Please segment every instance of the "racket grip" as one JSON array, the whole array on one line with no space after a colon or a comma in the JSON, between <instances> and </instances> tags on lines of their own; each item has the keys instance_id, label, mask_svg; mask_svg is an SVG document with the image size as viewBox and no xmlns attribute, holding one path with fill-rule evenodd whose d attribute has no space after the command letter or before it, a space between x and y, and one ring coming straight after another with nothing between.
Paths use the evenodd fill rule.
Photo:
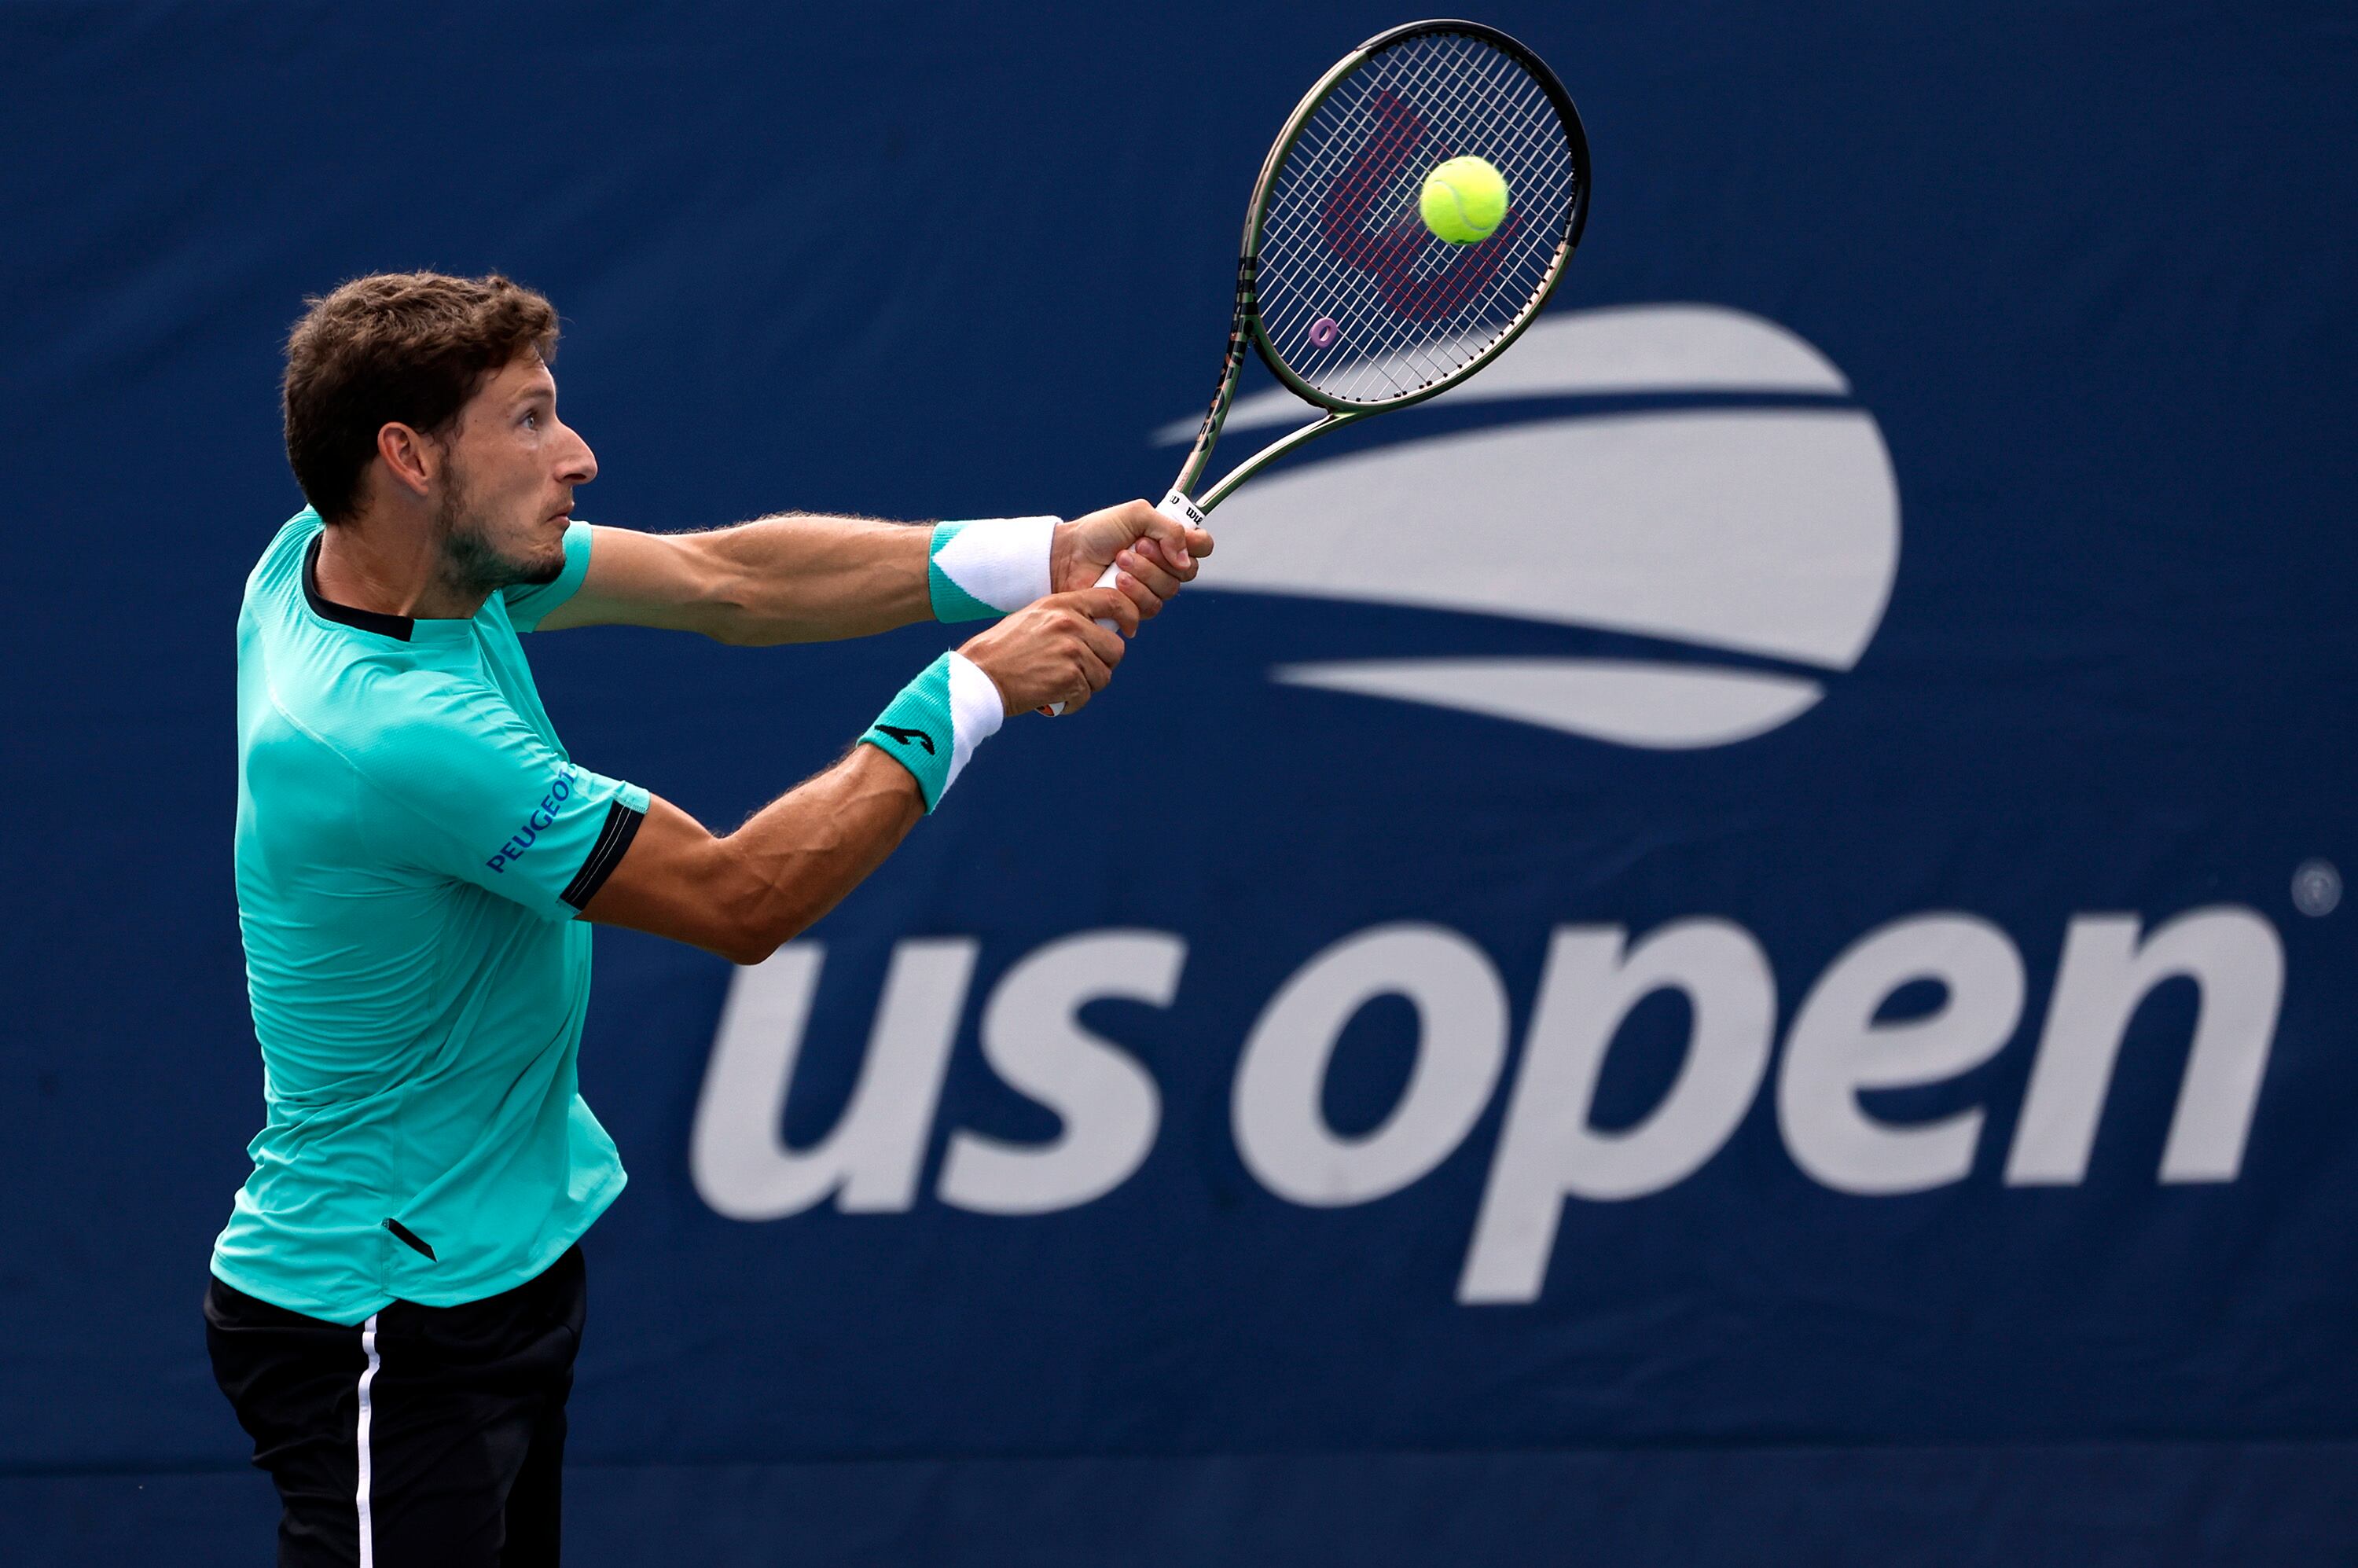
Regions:
<instances>
[{"instance_id":1,"label":"racket grip","mask_svg":"<svg viewBox=\"0 0 2358 1568\"><path fill-rule=\"evenodd\" d=\"M1182 491L1174 487L1154 508L1163 515L1184 525L1201 527L1205 521L1205 513Z\"/></svg>"},{"instance_id":2,"label":"racket grip","mask_svg":"<svg viewBox=\"0 0 2358 1568\"><path fill-rule=\"evenodd\" d=\"M1183 491L1174 487L1169 491L1154 510L1174 521L1188 526L1202 526L1204 514ZM1110 587L1116 583L1120 569L1110 563L1096 582L1096 587ZM1108 631L1119 630L1115 622L1100 619L1096 623ZM1065 710L1065 703L1051 704L1050 713L1060 716Z\"/></svg>"},{"instance_id":3,"label":"racket grip","mask_svg":"<svg viewBox=\"0 0 2358 1568\"><path fill-rule=\"evenodd\" d=\"M1174 487L1154 508L1160 514L1184 526L1201 526L1205 521L1204 514L1182 490ZM1096 586L1110 586L1116 581L1117 568L1109 565ZM1114 622L1102 621L1098 623L1109 630L1115 630Z\"/></svg>"},{"instance_id":4,"label":"racket grip","mask_svg":"<svg viewBox=\"0 0 2358 1568\"><path fill-rule=\"evenodd\" d=\"M1115 586L1119 573L1119 567L1109 564L1095 583L1095 587L1102 588ZM1097 619L1096 624L1108 631L1118 631L1118 622L1105 619ZM1066 708L1065 702L1051 704L1049 710L1052 716L1061 716Z\"/></svg>"},{"instance_id":5,"label":"racket grip","mask_svg":"<svg viewBox=\"0 0 2358 1568\"><path fill-rule=\"evenodd\" d=\"M1173 488L1154 509L1165 517L1184 526L1202 526L1205 515L1183 491ZM1100 587L1114 586L1119 568L1109 564L1094 586ZM1108 631L1117 630L1116 622L1100 619L1097 623Z\"/></svg>"},{"instance_id":6,"label":"racket grip","mask_svg":"<svg viewBox=\"0 0 2358 1568\"><path fill-rule=\"evenodd\" d=\"M1114 587L1120 574L1120 568L1110 563L1093 585L1098 588ZM1109 631L1118 631L1118 622L1109 619L1098 619L1096 622L1101 628Z\"/></svg>"}]
</instances>

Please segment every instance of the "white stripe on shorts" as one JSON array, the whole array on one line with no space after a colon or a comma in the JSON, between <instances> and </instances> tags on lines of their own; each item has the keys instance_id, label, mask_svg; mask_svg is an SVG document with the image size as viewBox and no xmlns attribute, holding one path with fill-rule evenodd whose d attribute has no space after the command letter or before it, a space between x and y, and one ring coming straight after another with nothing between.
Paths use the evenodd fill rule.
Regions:
<instances>
[{"instance_id":1,"label":"white stripe on shorts","mask_svg":"<svg viewBox=\"0 0 2358 1568\"><path fill-rule=\"evenodd\" d=\"M372 1415L372 1384L381 1366L376 1343L378 1315L372 1314L362 1326L362 1345L367 1362L358 1384L356 1509L357 1513L360 1568L373 1568L373 1530L371 1495L372 1475L371 1435Z\"/></svg>"}]
</instances>

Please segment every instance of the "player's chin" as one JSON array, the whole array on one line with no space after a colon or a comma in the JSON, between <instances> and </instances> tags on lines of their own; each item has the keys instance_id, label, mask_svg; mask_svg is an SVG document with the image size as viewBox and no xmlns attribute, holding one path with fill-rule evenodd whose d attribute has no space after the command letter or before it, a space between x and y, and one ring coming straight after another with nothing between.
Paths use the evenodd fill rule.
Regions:
<instances>
[{"instance_id":1,"label":"player's chin","mask_svg":"<svg viewBox=\"0 0 2358 1568\"><path fill-rule=\"evenodd\" d=\"M564 571L568 563L561 532L556 540L509 562L510 575L517 586L537 586L556 580Z\"/></svg>"}]
</instances>

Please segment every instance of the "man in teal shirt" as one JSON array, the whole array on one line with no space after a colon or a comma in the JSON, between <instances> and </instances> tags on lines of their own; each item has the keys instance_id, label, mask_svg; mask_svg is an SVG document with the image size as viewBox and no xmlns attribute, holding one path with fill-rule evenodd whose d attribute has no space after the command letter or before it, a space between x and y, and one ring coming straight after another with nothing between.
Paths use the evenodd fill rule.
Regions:
<instances>
[{"instance_id":1,"label":"man in teal shirt","mask_svg":"<svg viewBox=\"0 0 2358 1568\"><path fill-rule=\"evenodd\" d=\"M239 624L237 890L268 1118L249 1149L254 1166L215 1246L205 1315L216 1375L282 1494L281 1563L509 1564L556 1561L564 1403L584 1312L578 1239L624 1185L618 1152L578 1092L577 1059L590 982L590 920L637 927L752 963L821 915L889 854L1009 713L1087 703L1121 657L1121 638L1192 578L1210 539L1137 502L1068 523L1044 516L914 528L849 518L787 516L699 535L655 537L574 521L572 492L597 472L589 447L557 418L548 302L507 281L410 274L360 278L316 302L289 341L285 401L289 460L311 505L280 529L249 578ZM730 643L772 643L871 633L918 619L1007 618L917 676L843 759L723 837L646 790L575 763L538 700L519 633L619 622L700 632Z\"/></svg>"},{"instance_id":2,"label":"man in teal shirt","mask_svg":"<svg viewBox=\"0 0 2358 1568\"><path fill-rule=\"evenodd\" d=\"M568 527L567 567L554 582L493 592L472 618L419 619L356 611L324 599L316 582L324 524L308 508L281 530L251 578L240 626L240 793L235 865L252 1006L265 1057L269 1122L249 1149L255 1167L214 1250L213 1275L245 1292L317 1318L356 1324L395 1299L442 1307L486 1298L544 1271L613 1198L625 1179L614 1147L574 1088L590 973L590 930L574 917L631 843L650 803L646 792L573 764L543 709L516 636L579 589L592 547L587 524Z\"/></svg>"}]
</instances>

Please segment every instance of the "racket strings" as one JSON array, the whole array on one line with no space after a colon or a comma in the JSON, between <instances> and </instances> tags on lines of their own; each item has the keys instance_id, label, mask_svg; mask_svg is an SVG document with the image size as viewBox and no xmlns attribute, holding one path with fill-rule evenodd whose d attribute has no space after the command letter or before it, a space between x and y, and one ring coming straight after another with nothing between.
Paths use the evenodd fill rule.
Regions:
<instances>
[{"instance_id":1,"label":"racket strings","mask_svg":"<svg viewBox=\"0 0 2358 1568\"><path fill-rule=\"evenodd\" d=\"M1354 405L1379 405L1420 392L1467 370L1525 314L1551 280L1578 195L1578 169L1552 97L1520 59L1483 39L1449 32L1416 35L1369 58L1314 112L1271 184L1263 215L1258 295L1261 320L1271 346L1291 372L1320 394ZM1450 156L1485 157L1509 182L1509 215L1491 237L1473 246L1448 245L1424 228L1417 203L1424 175Z\"/></svg>"},{"instance_id":2,"label":"racket strings","mask_svg":"<svg viewBox=\"0 0 2358 1568\"><path fill-rule=\"evenodd\" d=\"M1426 106L1429 118L1452 129L1487 120L1487 151L1527 192L1491 241L1463 250L1430 240L1414 208L1415 190L1429 162L1419 158L1405 172L1392 230L1407 243L1398 248L1428 265L1376 276L1394 313L1412 321L1435 322L1455 318L1498 279L1498 320L1460 323L1458 330L1436 341L1414 341L1410 355L1430 378L1454 371L1509 322L1546 278L1554 246L1516 247L1515 241L1527 213L1566 193L1546 188L1563 182L1542 178L1538 191L1531 192L1532 170L1549 173L1544 151L1559 150L1561 167L1569 170L1569 155L1561 153L1562 134L1543 90L1514 60L1474 40L1452 37L1428 55ZM1369 105L1380 114L1397 114L1405 108L1397 91L1379 86L1368 94ZM1363 366L1351 385L1360 395L1384 390L1371 385L1373 366ZM1465 149L1451 146L1433 147L1435 160ZM1531 132L1542 126L1550 140L1542 144Z\"/></svg>"}]
</instances>

